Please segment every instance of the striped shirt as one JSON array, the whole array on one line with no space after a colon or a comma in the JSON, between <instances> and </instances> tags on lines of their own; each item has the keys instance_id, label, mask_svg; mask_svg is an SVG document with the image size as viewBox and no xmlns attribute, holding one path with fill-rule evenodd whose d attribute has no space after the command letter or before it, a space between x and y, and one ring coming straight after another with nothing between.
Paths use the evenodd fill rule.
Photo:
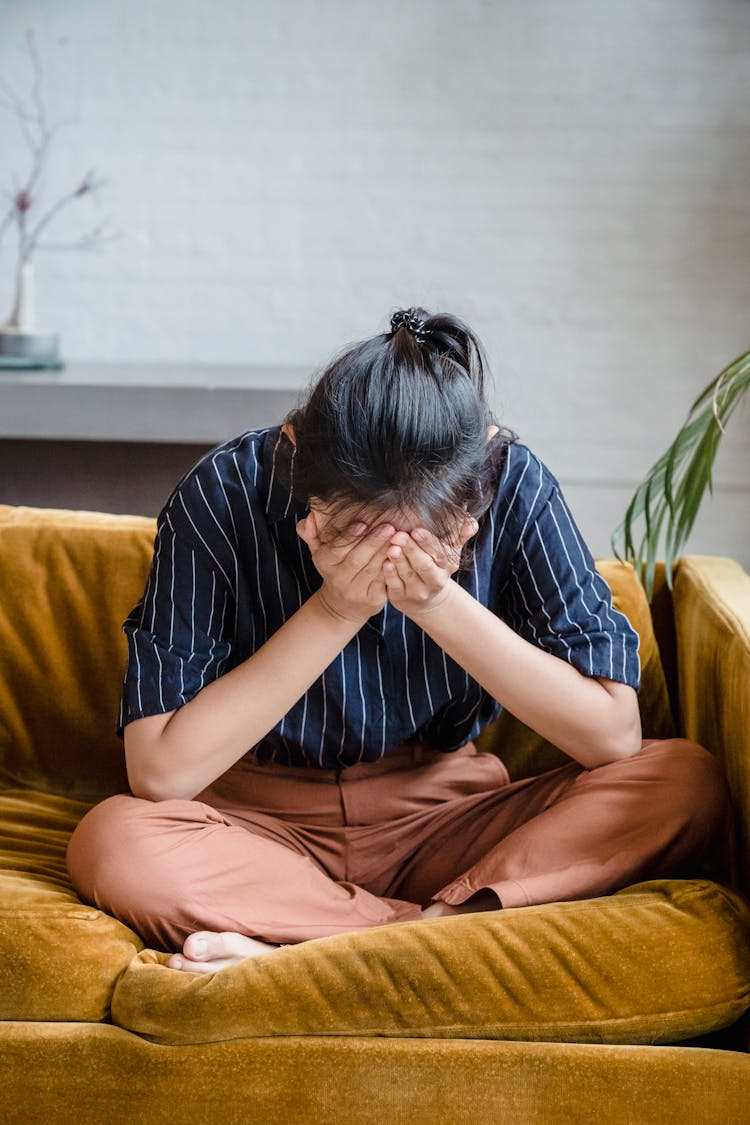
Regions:
<instances>
[{"instance_id":1,"label":"striped shirt","mask_svg":"<svg viewBox=\"0 0 750 1125\"><path fill-rule=\"evenodd\" d=\"M208 684L246 660L323 584L308 548L295 529L310 507L284 485L275 471L280 443L290 441L279 425L245 432L212 448L191 467L171 492L158 516L153 556L144 592L122 625L129 646L116 731L122 740L124 725L135 719L180 708ZM508 445L493 502L479 522L473 567L451 577L530 643L574 665L583 675L607 677L640 688L639 636L625 615L613 607L610 587L598 572L554 475L529 447L517 440ZM259 761L332 769L379 758L401 743L415 738L447 753L473 739L500 714L503 707L412 620L389 604L369 618L320 676L257 745L247 747Z\"/></svg>"}]
</instances>

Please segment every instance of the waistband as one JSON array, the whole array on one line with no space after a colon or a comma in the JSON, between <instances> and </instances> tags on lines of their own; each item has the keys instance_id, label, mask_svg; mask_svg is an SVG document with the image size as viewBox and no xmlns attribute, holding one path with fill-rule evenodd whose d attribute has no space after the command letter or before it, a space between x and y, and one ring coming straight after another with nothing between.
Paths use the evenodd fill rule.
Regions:
<instances>
[{"instance_id":1,"label":"waistband","mask_svg":"<svg viewBox=\"0 0 750 1125\"><path fill-rule=\"evenodd\" d=\"M382 774L457 757L474 756L480 752L473 741L469 741L455 751L441 751L425 743L408 741L393 748L377 760L359 762L344 766L327 768L291 766L273 761L260 762L252 753L236 762L236 767L260 772L321 782L335 782Z\"/></svg>"}]
</instances>

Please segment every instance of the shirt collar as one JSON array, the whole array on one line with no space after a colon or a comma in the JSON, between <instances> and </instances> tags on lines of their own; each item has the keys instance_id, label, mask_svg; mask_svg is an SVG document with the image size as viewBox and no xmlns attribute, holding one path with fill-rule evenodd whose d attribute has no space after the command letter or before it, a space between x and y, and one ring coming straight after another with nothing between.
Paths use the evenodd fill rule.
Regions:
<instances>
[{"instance_id":1,"label":"shirt collar","mask_svg":"<svg viewBox=\"0 0 750 1125\"><path fill-rule=\"evenodd\" d=\"M279 478L277 470L282 463L286 468L293 486L294 457L296 450L294 444L278 424L267 429L262 449L262 461L264 472L264 492L263 499L269 523L275 524L283 517L292 514L298 519L310 509L306 500L297 496L286 487Z\"/></svg>"}]
</instances>

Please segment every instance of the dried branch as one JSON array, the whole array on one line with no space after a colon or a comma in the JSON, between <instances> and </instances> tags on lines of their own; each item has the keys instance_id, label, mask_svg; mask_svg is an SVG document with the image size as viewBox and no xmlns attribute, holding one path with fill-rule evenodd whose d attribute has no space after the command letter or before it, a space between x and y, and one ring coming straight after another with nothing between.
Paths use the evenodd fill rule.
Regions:
<instances>
[{"instance_id":1,"label":"dried branch","mask_svg":"<svg viewBox=\"0 0 750 1125\"><path fill-rule=\"evenodd\" d=\"M104 180L96 181L93 177L93 170L87 173L77 188L61 197L38 221L31 232L27 233L28 215L37 198L37 189L44 164L56 132L65 125L74 122L75 118L59 121L50 128L41 95L42 69L34 41L33 31L28 30L26 36L34 69L34 78L31 96L33 107L28 108L6 80L0 78L0 105L16 115L32 156L31 171L24 185L14 187L11 193L2 192L10 201L9 210L0 222L0 247L6 230L15 221L19 234L19 262L28 261L35 249L85 249L98 240L103 243L108 240L100 235L102 223L78 240L68 244L39 242L39 234L61 210L73 200L87 194L94 196Z\"/></svg>"}]
</instances>

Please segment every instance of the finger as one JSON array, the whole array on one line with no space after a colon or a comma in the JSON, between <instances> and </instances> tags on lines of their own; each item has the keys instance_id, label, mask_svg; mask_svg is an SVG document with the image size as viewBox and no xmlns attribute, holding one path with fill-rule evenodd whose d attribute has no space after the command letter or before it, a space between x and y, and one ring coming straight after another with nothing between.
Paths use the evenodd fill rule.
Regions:
<instances>
[{"instance_id":1,"label":"finger","mask_svg":"<svg viewBox=\"0 0 750 1125\"><path fill-rule=\"evenodd\" d=\"M433 567L437 565L436 560L410 536L404 544L402 548L404 560L409 569L421 579ZM439 543L439 548L442 553L442 545Z\"/></svg>"},{"instance_id":2,"label":"finger","mask_svg":"<svg viewBox=\"0 0 750 1125\"><path fill-rule=\"evenodd\" d=\"M458 565L463 547L476 531L477 523L471 517L463 523L456 539L445 542L439 539L426 528L415 528L411 534L412 539L432 560L441 569L449 568L453 569Z\"/></svg>"},{"instance_id":3,"label":"finger","mask_svg":"<svg viewBox=\"0 0 750 1125\"><path fill-rule=\"evenodd\" d=\"M362 539L357 542L354 546L350 545L345 549L345 554L339 558L340 562L354 573L364 570L368 572L374 572L379 570L390 543L390 538L394 531L393 525L387 524L374 528Z\"/></svg>"},{"instance_id":4,"label":"finger","mask_svg":"<svg viewBox=\"0 0 750 1125\"><path fill-rule=\"evenodd\" d=\"M426 528L419 527L413 530L412 534L419 545L434 557L438 557L445 552L446 548L450 549L463 546L477 531L479 525L475 518L467 514L463 520L456 537L443 542Z\"/></svg>"},{"instance_id":5,"label":"finger","mask_svg":"<svg viewBox=\"0 0 750 1125\"><path fill-rule=\"evenodd\" d=\"M405 586L419 577L414 571L408 559L401 553L396 557L389 556L388 561L395 570L400 580Z\"/></svg>"},{"instance_id":6,"label":"finger","mask_svg":"<svg viewBox=\"0 0 750 1125\"><path fill-rule=\"evenodd\" d=\"M398 571L394 562L387 558L383 564L383 571L386 588L390 597L402 598L405 594L405 583Z\"/></svg>"},{"instance_id":7,"label":"finger","mask_svg":"<svg viewBox=\"0 0 750 1125\"><path fill-rule=\"evenodd\" d=\"M369 578L371 587L373 582L378 583L383 583L384 579L384 564L387 558L390 542L388 538L386 538L364 566L360 570L355 577L359 578L362 576Z\"/></svg>"},{"instance_id":8,"label":"finger","mask_svg":"<svg viewBox=\"0 0 750 1125\"><path fill-rule=\"evenodd\" d=\"M461 535L462 544L466 542L477 533L479 526L478 522L474 517L467 515L463 524Z\"/></svg>"}]
</instances>

